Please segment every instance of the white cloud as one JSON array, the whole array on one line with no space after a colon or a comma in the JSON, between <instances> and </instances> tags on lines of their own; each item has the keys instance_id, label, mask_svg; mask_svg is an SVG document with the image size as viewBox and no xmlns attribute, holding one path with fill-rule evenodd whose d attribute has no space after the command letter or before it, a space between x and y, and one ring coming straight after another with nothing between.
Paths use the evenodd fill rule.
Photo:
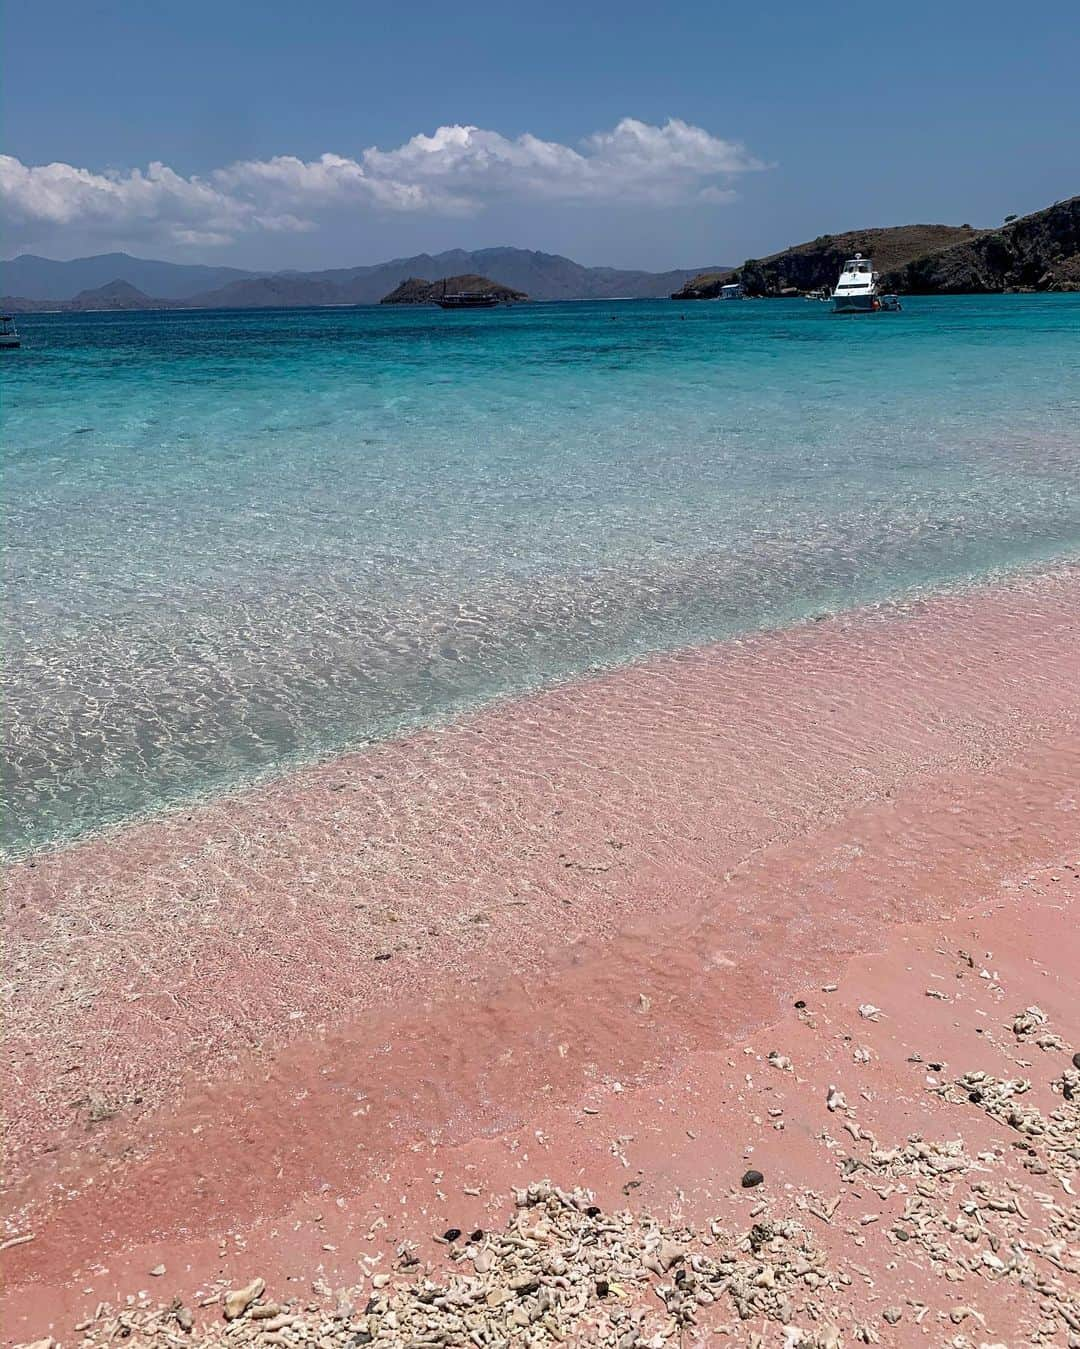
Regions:
<instances>
[{"instance_id":1,"label":"white cloud","mask_svg":"<svg viewBox=\"0 0 1080 1349\"><path fill-rule=\"evenodd\" d=\"M362 162L326 152L319 159L306 162L294 156L279 156L263 161L241 161L213 173L214 182L224 191L257 201L290 204L308 209L353 202L361 202L397 210L429 209L433 203L418 186L385 178L369 173Z\"/></svg>"},{"instance_id":2,"label":"white cloud","mask_svg":"<svg viewBox=\"0 0 1080 1349\"><path fill-rule=\"evenodd\" d=\"M183 176L159 161L139 170L95 172L63 163L29 166L10 156L0 156L0 208L11 233L25 238L71 230L123 240L155 240L181 244L223 244L248 231L300 231L318 228L320 212L357 207L386 212L473 213L500 199L565 203L675 205L694 200L717 204L733 199L732 181L737 175L764 167L740 145L674 118L660 127L625 117L612 130L588 136L578 148L524 134L514 138L472 126L442 126L431 135L418 134L394 150L367 149L356 159L328 153L308 162L289 155L233 163L204 176Z\"/></svg>"},{"instance_id":3,"label":"white cloud","mask_svg":"<svg viewBox=\"0 0 1080 1349\"><path fill-rule=\"evenodd\" d=\"M673 203L693 196L714 177L732 175L764 167L740 146L676 119L657 127L626 117L611 131L587 137L580 150L557 142L544 141L527 133L514 139L472 126L443 126L431 136L418 135L394 151L367 150L360 164L370 178L409 184L422 189L436 203L447 201L472 207L502 195L563 202L632 202Z\"/></svg>"},{"instance_id":4,"label":"white cloud","mask_svg":"<svg viewBox=\"0 0 1080 1349\"><path fill-rule=\"evenodd\" d=\"M245 224L239 204L197 178L184 178L159 162L152 163L146 171L95 173L63 163L27 167L11 156L0 156L0 194L6 219L14 226L33 224L57 227L75 225L124 230L132 225L149 233L179 234L188 231L227 238Z\"/></svg>"}]
</instances>

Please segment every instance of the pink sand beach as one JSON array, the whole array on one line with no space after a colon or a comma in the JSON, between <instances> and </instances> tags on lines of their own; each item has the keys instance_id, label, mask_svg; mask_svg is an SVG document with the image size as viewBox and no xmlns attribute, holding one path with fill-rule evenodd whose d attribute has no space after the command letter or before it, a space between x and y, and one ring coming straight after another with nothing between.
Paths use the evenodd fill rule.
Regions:
<instances>
[{"instance_id":1,"label":"pink sand beach","mask_svg":"<svg viewBox=\"0 0 1080 1349\"><path fill-rule=\"evenodd\" d=\"M944 1343L963 1321L985 1343L1033 1343L1048 1294L989 1263L969 1269L965 1233L942 1229L960 1264L893 1235L917 1184L907 1173L854 1188L838 1166L864 1133L891 1147L912 1136L960 1140L971 1169L948 1180L950 1213L984 1182L1017 1195L1032 1250L1063 1239L1050 1210L1074 1211L1067 1161L1036 1172L1006 1122L956 1094L955 1078L972 1071L1028 1078L1045 1117L1063 1105L1059 1080L1080 1040L1080 869L1080 569L1063 566L991 586L888 606L667 656L492 707L480 714L13 865L9 870L5 1089L8 1135L1 1262L4 1341L76 1344L98 1305L181 1300L220 1320L216 1290L259 1274L279 1297L356 1284L359 1252L391 1262L404 1241L435 1266L447 1256L433 1234L501 1223L509 1189L542 1177L595 1190L598 1202L744 1227L760 1209L809 1222L831 1259L861 1268L845 1300L885 1344ZM1034 1047L1011 1029L1017 1014L1036 1004L1061 1048ZM750 1165L765 1175L759 1189L739 1186ZM767 1325L762 1344L784 1344L783 1327Z\"/></svg>"}]
</instances>

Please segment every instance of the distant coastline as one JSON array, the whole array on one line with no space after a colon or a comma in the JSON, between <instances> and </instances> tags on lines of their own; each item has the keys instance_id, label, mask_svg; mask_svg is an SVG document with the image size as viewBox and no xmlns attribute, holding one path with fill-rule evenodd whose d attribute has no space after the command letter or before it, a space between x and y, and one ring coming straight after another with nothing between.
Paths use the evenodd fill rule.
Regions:
<instances>
[{"instance_id":1,"label":"distant coastline","mask_svg":"<svg viewBox=\"0 0 1080 1349\"><path fill-rule=\"evenodd\" d=\"M437 283L448 277L477 276L536 301L666 298L681 300L712 299L724 282L740 281L748 295L764 298L795 297L834 284L843 260L857 250L872 257L888 288L912 295L1080 290L1080 195L990 230L964 225L905 225L829 234L739 266L728 264L654 272L584 266L564 256L510 247L416 255L379 264L318 272L249 273L160 262L116 254L59 262L27 255L1 263L3 311L13 313L344 307L379 303L403 287Z\"/></svg>"},{"instance_id":2,"label":"distant coastline","mask_svg":"<svg viewBox=\"0 0 1080 1349\"><path fill-rule=\"evenodd\" d=\"M584 266L567 257L506 246L469 252L460 250L395 259L381 264L313 273L240 274L216 286L207 286L208 269L134 258L119 253L61 263L26 255L0 264L3 310L14 313L192 309L297 308L377 304L405 282L438 283L447 277L477 275L536 300L667 298L671 291L708 268L694 267L655 272Z\"/></svg>"}]
</instances>

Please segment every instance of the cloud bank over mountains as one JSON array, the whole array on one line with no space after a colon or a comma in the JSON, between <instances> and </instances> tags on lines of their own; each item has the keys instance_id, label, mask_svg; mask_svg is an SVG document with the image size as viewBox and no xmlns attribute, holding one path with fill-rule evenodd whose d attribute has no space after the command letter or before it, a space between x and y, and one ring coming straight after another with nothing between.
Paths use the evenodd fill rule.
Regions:
<instances>
[{"instance_id":1,"label":"cloud bank over mountains","mask_svg":"<svg viewBox=\"0 0 1080 1349\"><path fill-rule=\"evenodd\" d=\"M502 200L572 205L672 206L689 202L723 203L732 199L737 176L766 167L741 145L674 118L659 126L624 117L612 130L594 133L575 147L525 134L514 138L472 126L441 126L431 136L419 134L395 149L368 148L356 159L328 153L309 161L287 155L237 162L202 175L183 176L159 161L142 168L98 172L64 163L26 165L13 156L0 156L0 207L9 245L48 239L62 244L65 234L93 235L119 243L160 243L183 246L226 245L251 232L303 232L317 230L328 213L345 209L455 216L474 215Z\"/></svg>"}]
</instances>

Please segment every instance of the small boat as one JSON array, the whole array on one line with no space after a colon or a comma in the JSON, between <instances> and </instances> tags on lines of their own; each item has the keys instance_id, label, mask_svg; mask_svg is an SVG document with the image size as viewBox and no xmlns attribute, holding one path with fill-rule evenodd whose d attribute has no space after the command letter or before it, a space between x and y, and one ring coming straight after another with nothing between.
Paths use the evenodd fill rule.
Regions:
<instances>
[{"instance_id":1,"label":"small boat","mask_svg":"<svg viewBox=\"0 0 1080 1349\"><path fill-rule=\"evenodd\" d=\"M742 285L738 283L722 284L718 293L713 299L717 301L723 301L740 300L745 298Z\"/></svg>"},{"instance_id":2,"label":"small boat","mask_svg":"<svg viewBox=\"0 0 1080 1349\"><path fill-rule=\"evenodd\" d=\"M435 303L444 309L488 309L497 307L500 301L496 295L473 292L446 293L435 297Z\"/></svg>"},{"instance_id":3,"label":"small boat","mask_svg":"<svg viewBox=\"0 0 1080 1349\"><path fill-rule=\"evenodd\" d=\"M885 310L898 311L901 307L898 297L893 294L882 296L878 290L879 276L873 269L871 261L857 252L855 257L845 262L837 284L832 294L833 312L839 314L875 313Z\"/></svg>"},{"instance_id":4,"label":"small boat","mask_svg":"<svg viewBox=\"0 0 1080 1349\"><path fill-rule=\"evenodd\" d=\"M0 349L20 348L21 341L17 331L13 317L9 315L0 315Z\"/></svg>"}]
</instances>

